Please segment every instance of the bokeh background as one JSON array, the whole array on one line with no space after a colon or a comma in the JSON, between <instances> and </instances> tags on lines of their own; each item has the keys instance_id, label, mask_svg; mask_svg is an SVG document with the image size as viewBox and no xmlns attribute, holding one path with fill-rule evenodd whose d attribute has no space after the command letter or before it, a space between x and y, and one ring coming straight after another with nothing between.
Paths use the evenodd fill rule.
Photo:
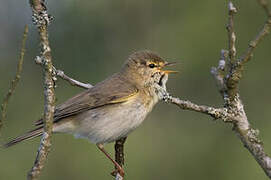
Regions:
<instances>
[{"instance_id":1,"label":"bokeh background","mask_svg":"<svg viewBox=\"0 0 271 180\"><path fill-rule=\"evenodd\" d=\"M171 76L168 85L168 89L173 95L202 104L221 106L222 102L210 73L211 66L216 66L219 59L221 48L227 48L227 36L225 26L227 19L227 2L214 0L197 1L181 0L148 0L94 0L90 1L76 0L48 1L49 13L54 16L54 20L50 27L50 40L54 63L57 68L63 70L72 77L81 81L95 84L118 70L128 55L137 50L148 49L158 52L162 56L169 60L180 62L177 68L181 73ZM145 179L186 179L227 180L231 179L262 180L267 179L255 160L242 145L240 141L231 130L231 126L223 124L220 120L214 121L202 114L181 110L174 106L163 103L159 103L140 128L130 135L125 145L126 165L126 174L128 180ZM30 28L22 77L15 94L11 99L8 110L8 117L1 132L0 144L32 128L32 122L36 120L43 114L43 89L41 68L35 64L33 59L39 52L39 41L35 27L31 23L31 12L27 1L0 0L0 95L2 99L6 93L16 70L16 64L18 59L24 25L28 24ZM53 138L53 146L47 162L41 176L41 180L78 179L82 180L97 179L112 179L109 173L114 167L95 146L82 139L76 139L69 135L55 134ZM271 38L267 37L257 49L252 60L247 64L241 84L241 95L251 124L260 130L260 136L264 140L266 152L271 153L271 111L270 96ZM8 149L0 149L0 179L5 180L25 179L27 171L31 168L36 155L39 139L35 139L17 145ZM235 27L237 34L238 57L245 51L249 41L259 30L266 18L264 12L255 0L236 0L235 4L239 11L235 18ZM83 90L72 86L60 79L56 90L57 104ZM105 146L109 152L113 154L113 144Z\"/></svg>"}]
</instances>

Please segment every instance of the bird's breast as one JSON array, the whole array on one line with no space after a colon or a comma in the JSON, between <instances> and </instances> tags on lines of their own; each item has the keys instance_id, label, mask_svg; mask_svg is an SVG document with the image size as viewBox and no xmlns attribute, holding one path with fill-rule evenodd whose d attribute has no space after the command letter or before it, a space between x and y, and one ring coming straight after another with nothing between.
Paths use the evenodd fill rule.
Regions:
<instances>
[{"instance_id":1,"label":"bird's breast","mask_svg":"<svg viewBox=\"0 0 271 180\"><path fill-rule=\"evenodd\" d=\"M159 100L158 96L153 88L146 88L142 90L141 90L139 94L139 97L138 97L142 103L148 111L149 112L151 111L154 106Z\"/></svg>"},{"instance_id":2,"label":"bird's breast","mask_svg":"<svg viewBox=\"0 0 271 180\"><path fill-rule=\"evenodd\" d=\"M83 137L88 138L91 142L96 143L106 143L115 141L121 137L125 137L135 129L143 122L147 115L151 110L156 102L153 98L148 97L148 99L142 99L140 92L136 97L129 100L123 103L114 104L101 107L94 109L89 110L77 116L78 122L77 128L74 129L72 133L79 137Z\"/></svg>"}]
</instances>

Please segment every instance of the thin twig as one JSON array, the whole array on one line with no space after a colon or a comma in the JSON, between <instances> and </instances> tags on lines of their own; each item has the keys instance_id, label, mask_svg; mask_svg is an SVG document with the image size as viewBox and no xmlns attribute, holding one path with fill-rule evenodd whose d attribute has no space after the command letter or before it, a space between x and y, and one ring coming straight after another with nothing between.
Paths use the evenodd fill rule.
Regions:
<instances>
[{"instance_id":1,"label":"thin twig","mask_svg":"<svg viewBox=\"0 0 271 180\"><path fill-rule=\"evenodd\" d=\"M54 81L56 81L57 80L55 76L57 76L68 82L70 85L75 86L86 89L92 88L94 86L88 83L83 83L68 76L64 73L64 71L56 69L54 66L53 69ZM43 59L39 56L38 55L35 59L35 63L40 65L44 65L44 63Z\"/></svg>"},{"instance_id":2,"label":"thin twig","mask_svg":"<svg viewBox=\"0 0 271 180\"><path fill-rule=\"evenodd\" d=\"M230 66L234 63L236 55L236 48L235 44L236 40L236 36L234 30L234 14L237 13L237 9L235 7L232 2L229 2L228 7L229 16L228 19L228 23L227 27L229 43L228 42L229 50L229 60L230 58L229 64Z\"/></svg>"},{"instance_id":3,"label":"thin twig","mask_svg":"<svg viewBox=\"0 0 271 180\"><path fill-rule=\"evenodd\" d=\"M236 44L235 46L236 40L236 36L234 30L234 14L237 13L237 9L236 8L231 1L230 1L228 5L228 23L227 27L228 35L228 45L229 55L228 68L227 70L229 71L233 71L236 57ZM236 92L237 87L235 86L232 87L227 90L231 92L227 94L231 95L228 97L231 99L233 99ZM226 81L230 81L232 79L225 79ZM226 78L230 78L232 77L228 77Z\"/></svg>"},{"instance_id":4,"label":"thin twig","mask_svg":"<svg viewBox=\"0 0 271 180\"><path fill-rule=\"evenodd\" d=\"M264 0L258 0L259 4L262 6L266 13L268 17L268 18L260 32L256 35L255 39L250 42L249 45L249 46L246 52L241 58L239 61L237 66L242 66L244 64L251 58L253 51L259 43L266 35L270 33L271 25L271 11L268 5L268 1Z\"/></svg>"},{"instance_id":5,"label":"thin twig","mask_svg":"<svg viewBox=\"0 0 271 180\"><path fill-rule=\"evenodd\" d=\"M125 137L120 139L115 142L115 161L122 167L124 167L124 144L127 138L128 137ZM115 180L123 180L123 178L118 172L117 166L116 168L115 166L115 170L112 174L115 178Z\"/></svg>"},{"instance_id":6,"label":"thin twig","mask_svg":"<svg viewBox=\"0 0 271 180\"><path fill-rule=\"evenodd\" d=\"M68 76L63 72L65 71L58 70L54 71L56 72L56 75L60 77L64 80L68 81L70 84L70 85L80 87L86 89L92 88L94 86L88 83L83 83L76 80Z\"/></svg>"},{"instance_id":7,"label":"thin twig","mask_svg":"<svg viewBox=\"0 0 271 180\"><path fill-rule=\"evenodd\" d=\"M250 42L247 50L242 56L234 65L231 73L228 77L227 85L229 90L229 96L233 98L236 94L238 91L238 85L240 80L242 76L243 68L244 64L248 62L252 56L252 52L253 53L255 49L264 37L270 32L271 26L271 16L269 16L267 20L264 24L263 27L260 32L256 35L255 39ZM271 12L265 4L261 4L266 11ZM259 2L263 2L264 1L258 0Z\"/></svg>"},{"instance_id":8,"label":"thin twig","mask_svg":"<svg viewBox=\"0 0 271 180\"><path fill-rule=\"evenodd\" d=\"M252 54L254 50L261 41L266 35L270 33L271 23L271 18L269 18L266 22L263 27L259 33L255 38L255 39L250 42L249 45L249 46L246 52L241 58L238 62L237 67L243 66L245 63L249 61L249 60L252 56Z\"/></svg>"},{"instance_id":9,"label":"thin twig","mask_svg":"<svg viewBox=\"0 0 271 180\"><path fill-rule=\"evenodd\" d=\"M20 54L19 60L17 66L16 74L14 79L11 81L11 85L10 88L3 101L3 103L1 107L2 108L2 112L0 122L0 130L2 126L4 121L5 121L7 112L7 106L10 98L13 94L20 79L22 70L23 68L23 64L25 52L26 41L28 33L28 26L26 25L24 29L23 37L22 42Z\"/></svg>"},{"instance_id":10,"label":"thin twig","mask_svg":"<svg viewBox=\"0 0 271 180\"><path fill-rule=\"evenodd\" d=\"M44 100L45 98L44 107L44 114L43 118L44 124L44 130L40 145L38 151L36 159L32 168L28 174L28 180L37 180L43 168L49 152L50 151L52 134L53 120L55 105L54 81L53 78L53 66L52 62L51 49L49 45L48 34L47 26L50 22L51 17L47 14L45 5L43 0L30 0L30 4L32 9L33 14L32 19L33 17L33 22L38 28L41 44L41 57L44 63L43 69L44 79Z\"/></svg>"},{"instance_id":11,"label":"thin twig","mask_svg":"<svg viewBox=\"0 0 271 180\"><path fill-rule=\"evenodd\" d=\"M268 17L271 17L271 11L269 7L269 1L265 0L258 0L259 4L263 7Z\"/></svg>"}]
</instances>

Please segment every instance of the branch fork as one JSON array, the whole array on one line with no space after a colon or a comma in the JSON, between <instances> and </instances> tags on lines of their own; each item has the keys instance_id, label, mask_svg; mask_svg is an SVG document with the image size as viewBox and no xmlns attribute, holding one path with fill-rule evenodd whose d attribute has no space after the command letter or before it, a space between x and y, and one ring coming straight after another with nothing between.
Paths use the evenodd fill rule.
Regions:
<instances>
[{"instance_id":1,"label":"branch fork","mask_svg":"<svg viewBox=\"0 0 271 180\"><path fill-rule=\"evenodd\" d=\"M237 11L232 2L229 2L228 9L229 13L228 26L227 25L229 44L228 51L222 50L220 59L217 67L212 67L211 72L216 82L218 90L222 96L224 103L224 108L217 108L195 104L189 101L185 101L171 96L166 92L160 93L164 95L163 100L179 106L181 109L194 111L206 114L216 119L222 119L224 122L233 124L233 130L261 167L267 176L271 179L271 158L265 153L262 142L259 138L259 130L253 129L248 121L244 107L240 97L238 88L239 84L245 64L251 57L254 50L262 39L270 32L271 26L271 14L269 9L265 0L259 0L260 5L264 8L268 15L268 19L255 39L250 42L248 49L242 57L236 60L236 50L235 46L236 40L233 23L233 16ZM164 89L159 89L162 91L167 91ZM224 66L227 65L227 68Z\"/></svg>"}]
</instances>

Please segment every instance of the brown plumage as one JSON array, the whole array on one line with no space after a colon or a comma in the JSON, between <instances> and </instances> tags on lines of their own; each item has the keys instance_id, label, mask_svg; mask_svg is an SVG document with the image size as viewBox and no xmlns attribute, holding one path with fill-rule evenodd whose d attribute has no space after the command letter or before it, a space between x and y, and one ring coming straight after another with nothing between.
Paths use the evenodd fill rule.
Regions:
<instances>
[{"instance_id":1,"label":"brown plumage","mask_svg":"<svg viewBox=\"0 0 271 180\"><path fill-rule=\"evenodd\" d=\"M92 88L82 92L56 107L54 117L54 126L56 126L77 118L82 113L90 111L94 109L98 109L102 107L112 107L117 104L121 104L126 102L140 94L140 96L145 98L146 100L150 102L143 102L150 105L152 97L150 96L155 96L150 88L155 81L153 77L155 74L159 74L158 79L162 77L163 73L164 72L160 69L168 63L156 54L150 51L140 51L132 54L124 64L120 72L113 75L101 82L97 84ZM8 143L3 146L5 147L9 147L20 142L24 140L33 138L41 135L43 130L43 120L41 119L37 121L36 120L35 124L37 128L22 135L17 137ZM156 68L150 68L148 64L153 64ZM151 98L149 101L147 99Z\"/></svg>"},{"instance_id":2,"label":"brown plumage","mask_svg":"<svg viewBox=\"0 0 271 180\"><path fill-rule=\"evenodd\" d=\"M86 138L97 145L97 146L114 164L120 174L125 174L120 165L113 160L106 152L103 147L103 143L109 143L125 137L141 124L160 98L158 89L164 88L168 78L168 74L174 72L162 70L163 66L171 65L156 54L149 51L140 51L132 54L124 64L120 72L116 73L93 87L69 99L56 107L53 122L53 132L68 133L72 134L78 137ZM9 147L18 143L24 140L30 139L42 135L43 131L43 120L41 119L35 122L37 128L22 135L17 137L11 141L4 145L4 147Z\"/></svg>"}]
</instances>

